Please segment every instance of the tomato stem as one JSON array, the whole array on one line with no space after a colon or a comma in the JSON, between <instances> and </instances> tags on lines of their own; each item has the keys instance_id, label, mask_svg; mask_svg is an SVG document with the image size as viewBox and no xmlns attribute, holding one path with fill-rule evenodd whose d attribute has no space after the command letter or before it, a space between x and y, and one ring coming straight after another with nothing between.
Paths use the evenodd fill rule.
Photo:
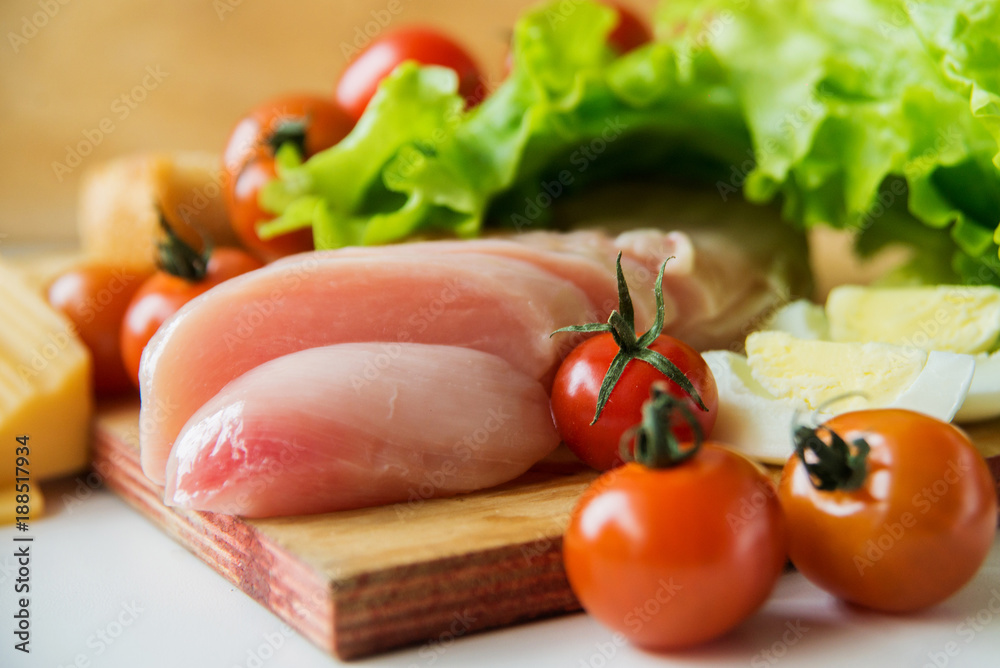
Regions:
<instances>
[{"instance_id":1,"label":"tomato stem","mask_svg":"<svg viewBox=\"0 0 1000 668\"><path fill-rule=\"evenodd\" d=\"M309 118L287 118L280 121L267 139L267 143L271 151L272 155L276 155L281 147L290 143L296 150L301 160L306 156L306 140L309 123Z\"/></svg>"},{"instance_id":2,"label":"tomato stem","mask_svg":"<svg viewBox=\"0 0 1000 668\"><path fill-rule=\"evenodd\" d=\"M650 387L651 398L642 405L642 422L627 432L623 437L621 446L623 459L628 460L628 442L634 439L634 450L632 458L638 463L650 469L666 468L678 465L695 455L700 448L704 438L701 428L694 415L685 403L670 394L665 383L659 380ZM681 444L674 433L672 417L678 412L690 424L693 435L693 443L682 448Z\"/></svg>"},{"instance_id":3,"label":"tomato stem","mask_svg":"<svg viewBox=\"0 0 1000 668\"><path fill-rule=\"evenodd\" d=\"M665 320L662 282L666 264L672 257L666 259L661 266L655 283L656 315L654 325L640 337L636 337L634 308L621 266L621 251L616 259L616 272L619 302L618 309L612 311L606 323L591 323L566 327L556 330L552 335L562 332L609 332L619 348L606 373L599 391L596 409L591 425L597 422L613 390L628 364L634 360L640 360L652 366L686 392L703 411L709 411L690 379L669 359L648 347L661 335Z\"/></svg>"},{"instance_id":4,"label":"tomato stem","mask_svg":"<svg viewBox=\"0 0 1000 668\"><path fill-rule=\"evenodd\" d=\"M209 259L211 255L211 246L207 244L202 252L198 251L180 237L172 228L161 209L158 213L160 226L165 234L165 238L157 243L157 265L164 272L191 282L199 282L204 279L207 273Z\"/></svg>"},{"instance_id":5,"label":"tomato stem","mask_svg":"<svg viewBox=\"0 0 1000 668\"><path fill-rule=\"evenodd\" d=\"M801 460L814 487L823 491L843 490L850 491L858 489L863 483L867 475L867 457L871 446L862 438L856 439L849 445L838 433L823 425L815 427L804 425L793 425L793 439L796 454ZM806 453L811 453L813 457L808 457ZM827 438L823 438L820 434L825 434Z\"/></svg>"}]
</instances>

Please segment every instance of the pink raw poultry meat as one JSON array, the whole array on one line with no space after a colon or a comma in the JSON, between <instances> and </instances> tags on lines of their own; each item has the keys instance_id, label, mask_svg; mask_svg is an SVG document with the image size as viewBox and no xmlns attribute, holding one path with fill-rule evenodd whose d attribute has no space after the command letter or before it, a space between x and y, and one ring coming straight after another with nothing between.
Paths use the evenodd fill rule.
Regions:
<instances>
[{"instance_id":1,"label":"pink raw poultry meat","mask_svg":"<svg viewBox=\"0 0 1000 668\"><path fill-rule=\"evenodd\" d=\"M596 231L530 233L497 239L413 243L386 247L344 249L295 256L214 289L182 310L150 343L143 364L142 464L147 477L160 484L171 445L187 419L226 383L264 361L305 348L354 341L410 341L464 346L497 354L534 377L547 383L557 363L581 337L565 335L551 339L547 335L559 326L605 320L617 303L613 260L623 249L623 268L633 296L640 332L652 321L654 306L652 288L659 265L670 255L664 281L667 332L679 336L700 349L725 346L745 335L746 323L772 307L780 295L769 282L766 266L749 259L738 245L719 236L637 229L615 237Z\"/></svg>"},{"instance_id":2,"label":"pink raw poultry meat","mask_svg":"<svg viewBox=\"0 0 1000 668\"><path fill-rule=\"evenodd\" d=\"M335 345L304 350L265 363L234 380L196 412L180 434L167 465L166 502L180 507L254 517L318 513L445 496L493 486L517 477L555 448L559 440L552 423L547 393L540 383L495 355L457 347L419 344L372 343Z\"/></svg>"},{"instance_id":3,"label":"pink raw poultry meat","mask_svg":"<svg viewBox=\"0 0 1000 668\"><path fill-rule=\"evenodd\" d=\"M523 260L577 284L598 308L579 321L604 321L618 302L614 258L622 251L622 268L634 303L637 332L645 331L655 319L654 282L662 262L669 257L664 276L665 332L678 337L699 350L727 347L733 342L745 338L745 324L782 302L780 278L746 252L745 244L707 230L690 233L643 228L628 231L615 236L599 230L580 230L569 232L538 232L466 241L436 241L375 247L353 247L316 253L327 258L430 255L472 252ZM565 337L560 345L571 347L577 337ZM296 261L294 257L280 262Z\"/></svg>"},{"instance_id":4,"label":"pink raw poultry meat","mask_svg":"<svg viewBox=\"0 0 1000 668\"><path fill-rule=\"evenodd\" d=\"M141 370L142 408L140 418L141 463L144 473L158 485L164 482L164 468L175 438L191 416L230 381L265 362L296 351L337 343L382 341L430 343L459 346L496 354L530 377L549 383L559 360L559 344L548 336L554 329L579 322L582 316L597 310L588 297L574 284L520 260L472 253L447 255L326 258L310 254L229 280L189 303L161 328L145 350Z\"/></svg>"}]
</instances>

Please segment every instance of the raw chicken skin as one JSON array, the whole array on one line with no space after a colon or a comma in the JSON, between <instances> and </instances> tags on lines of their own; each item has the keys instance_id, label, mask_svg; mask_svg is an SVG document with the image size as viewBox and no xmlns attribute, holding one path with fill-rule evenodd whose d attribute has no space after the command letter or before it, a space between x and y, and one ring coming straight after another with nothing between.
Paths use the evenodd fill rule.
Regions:
<instances>
[{"instance_id":1,"label":"raw chicken skin","mask_svg":"<svg viewBox=\"0 0 1000 668\"><path fill-rule=\"evenodd\" d=\"M190 417L229 382L262 363L299 350L340 343L377 341L430 343L458 346L496 354L532 378L548 384L559 361L562 343L548 336L554 329L581 322L581 317L599 310L576 285L521 260L471 253L424 256L389 254L366 257L324 257L318 254L306 254L227 281L190 302L160 329L144 351L140 374L142 403L140 418L141 465L146 476L158 484L165 482L164 467L175 439Z\"/></svg>"},{"instance_id":2,"label":"raw chicken skin","mask_svg":"<svg viewBox=\"0 0 1000 668\"><path fill-rule=\"evenodd\" d=\"M414 502L493 486L514 479L553 450L559 441L551 420L548 397L543 385L496 355L463 348L422 344L370 343L333 345L296 352L265 363L237 378L198 410L181 432L167 465L166 503L179 507L252 517L263 517L326 512L393 503Z\"/></svg>"}]
</instances>

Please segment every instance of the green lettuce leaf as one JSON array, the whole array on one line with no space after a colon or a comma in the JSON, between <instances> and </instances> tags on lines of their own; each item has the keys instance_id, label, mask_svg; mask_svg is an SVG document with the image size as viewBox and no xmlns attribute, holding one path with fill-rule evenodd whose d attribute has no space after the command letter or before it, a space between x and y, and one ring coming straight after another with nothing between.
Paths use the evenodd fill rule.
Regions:
<instances>
[{"instance_id":1,"label":"green lettuce leaf","mask_svg":"<svg viewBox=\"0 0 1000 668\"><path fill-rule=\"evenodd\" d=\"M280 160L279 179L264 191L263 205L281 215L261 229L268 235L311 225L318 247L383 243L421 235L476 236L485 222L519 228L547 224L554 200L599 182L655 177L665 181L694 180L714 185L723 201L738 194L756 203L780 201L783 216L801 229L820 224L857 230L857 250L865 255L895 243L914 249L913 262L902 274L908 280L1000 283L1000 66L1000 3L979 0L665 0L656 16L657 42L617 58L605 41L615 19L612 10L587 0L546 4L524 14L514 30L513 73L479 107L466 111L450 70L406 64L386 80L356 128L342 143L299 165L292 155Z\"/></svg>"}]
</instances>

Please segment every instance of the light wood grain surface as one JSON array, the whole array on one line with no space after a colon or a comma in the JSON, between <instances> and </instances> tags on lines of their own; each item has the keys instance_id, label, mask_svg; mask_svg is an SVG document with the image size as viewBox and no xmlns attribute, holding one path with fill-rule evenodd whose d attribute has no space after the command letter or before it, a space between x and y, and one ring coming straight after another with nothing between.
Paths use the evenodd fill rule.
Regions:
<instances>
[{"instance_id":1,"label":"light wood grain surface","mask_svg":"<svg viewBox=\"0 0 1000 668\"><path fill-rule=\"evenodd\" d=\"M0 27L4 36L0 59L0 145L5 159L0 160L0 244L73 239L76 196L80 175L88 166L124 153L199 149L220 151L231 127L242 113L268 96L293 91L330 92L345 63L344 45L352 45L360 31L378 32L376 18L389 19L388 29L411 23L428 23L441 27L466 44L489 76L498 75L513 20L532 0L292 0L283 3L242 0L176 0L168 3L143 0L6 0L0 4ZM79 148L88 154L67 172L53 163L68 165L67 154ZM626 4L648 12L655 0L626 0Z\"/></svg>"}]
</instances>

